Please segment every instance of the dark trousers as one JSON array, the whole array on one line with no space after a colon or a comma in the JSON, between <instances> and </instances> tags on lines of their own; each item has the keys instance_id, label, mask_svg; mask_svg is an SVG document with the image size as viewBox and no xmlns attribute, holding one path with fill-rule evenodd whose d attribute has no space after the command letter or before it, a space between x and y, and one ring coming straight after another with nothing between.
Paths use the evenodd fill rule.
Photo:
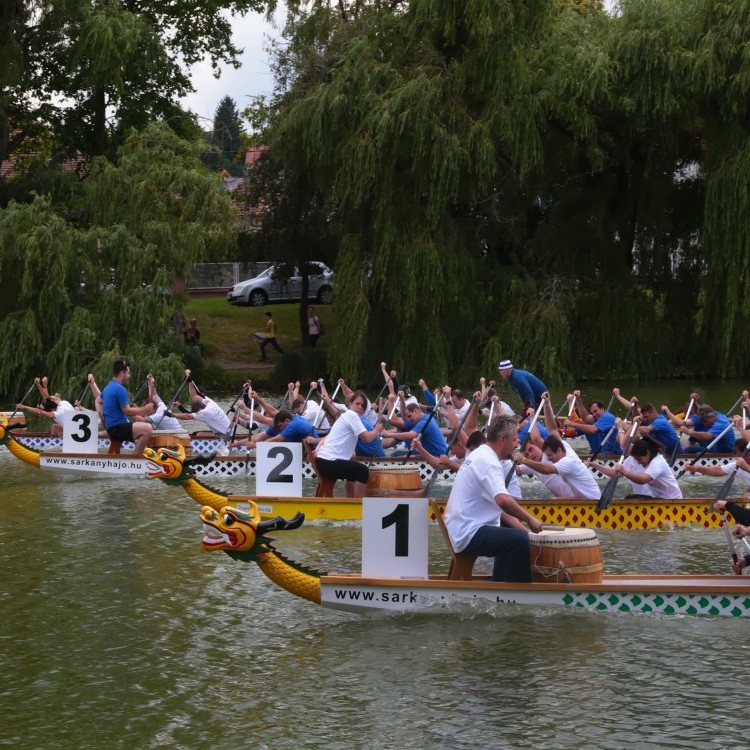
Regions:
<instances>
[{"instance_id":1,"label":"dark trousers","mask_svg":"<svg viewBox=\"0 0 750 750\"><path fill-rule=\"evenodd\" d=\"M492 577L493 581L518 582L531 582L530 543L528 533L522 530L489 525L480 527L474 535L466 548L462 550L463 554L495 558Z\"/></svg>"},{"instance_id":2,"label":"dark trousers","mask_svg":"<svg viewBox=\"0 0 750 750\"><path fill-rule=\"evenodd\" d=\"M278 344L275 337L271 338L267 337L261 342L260 347L261 351L262 359L266 359L266 353L265 349L269 344L273 346L279 353L284 353Z\"/></svg>"}]
</instances>

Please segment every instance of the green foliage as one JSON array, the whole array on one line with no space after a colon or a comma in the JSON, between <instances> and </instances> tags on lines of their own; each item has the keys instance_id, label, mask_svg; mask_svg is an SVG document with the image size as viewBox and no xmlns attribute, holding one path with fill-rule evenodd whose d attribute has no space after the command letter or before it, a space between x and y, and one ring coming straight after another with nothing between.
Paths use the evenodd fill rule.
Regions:
<instances>
[{"instance_id":1,"label":"green foliage","mask_svg":"<svg viewBox=\"0 0 750 750\"><path fill-rule=\"evenodd\" d=\"M412 2L292 5L286 40L276 52L277 93L262 117L275 162L313 197L338 248L336 301L343 332L328 354L332 370L360 375L385 358L411 379L492 371L499 354L514 357L556 385L591 376L739 375L748 357L750 237L745 230L750 189L747 114L750 2L721 0L622 0L619 14L609 16L598 1L416 0ZM711 354L696 362L696 345Z\"/></svg>"},{"instance_id":2,"label":"green foliage","mask_svg":"<svg viewBox=\"0 0 750 750\"><path fill-rule=\"evenodd\" d=\"M192 264L202 259L211 242L230 241L234 225L231 203L221 191L218 180L201 166L196 149L161 124L130 135L115 164L101 161L67 204L53 205L48 198L38 196L29 204L11 203L0 215L0 270L5 284L12 284L15 294L3 294L0 309L0 344L8 354L0 363L0 394L14 393L18 383L45 369L59 382L83 380L92 367L108 378L111 361L99 363L102 349L134 359L134 376L145 376L145 368L162 377L160 385L168 386L182 368L183 345L170 334L168 320L176 302L170 288L172 278L184 276Z\"/></svg>"}]
</instances>

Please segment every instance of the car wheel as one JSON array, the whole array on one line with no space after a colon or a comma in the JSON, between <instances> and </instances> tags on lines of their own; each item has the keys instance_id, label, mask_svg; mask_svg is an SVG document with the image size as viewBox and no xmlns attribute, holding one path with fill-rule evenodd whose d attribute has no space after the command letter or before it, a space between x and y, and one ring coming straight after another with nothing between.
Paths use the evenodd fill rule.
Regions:
<instances>
[{"instance_id":1,"label":"car wheel","mask_svg":"<svg viewBox=\"0 0 750 750\"><path fill-rule=\"evenodd\" d=\"M249 304L256 307L265 305L267 302L267 294L262 290L258 289L253 291L249 294L248 301Z\"/></svg>"},{"instance_id":2,"label":"car wheel","mask_svg":"<svg viewBox=\"0 0 750 750\"><path fill-rule=\"evenodd\" d=\"M333 295L333 289L329 286L325 286L320 288L317 295L317 299L319 303L324 304L331 304Z\"/></svg>"}]
</instances>

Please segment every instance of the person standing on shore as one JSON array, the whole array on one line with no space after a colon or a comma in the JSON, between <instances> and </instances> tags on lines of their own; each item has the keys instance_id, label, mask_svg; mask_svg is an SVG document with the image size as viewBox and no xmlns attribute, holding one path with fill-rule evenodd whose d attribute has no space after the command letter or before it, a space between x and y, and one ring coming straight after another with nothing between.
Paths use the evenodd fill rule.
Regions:
<instances>
[{"instance_id":1,"label":"person standing on shore","mask_svg":"<svg viewBox=\"0 0 750 750\"><path fill-rule=\"evenodd\" d=\"M309 306L307 311L308 331L308 338L311 347L315 347L318 339L322 332L322 325L319 318L315 312L313 307Z\"/></svg>"}]
</instances>

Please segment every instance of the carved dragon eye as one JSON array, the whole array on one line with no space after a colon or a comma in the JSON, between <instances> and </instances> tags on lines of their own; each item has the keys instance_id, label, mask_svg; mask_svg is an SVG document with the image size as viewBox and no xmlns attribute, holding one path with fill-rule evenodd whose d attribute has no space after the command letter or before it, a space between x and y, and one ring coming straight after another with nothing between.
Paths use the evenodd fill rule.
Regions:
<instances>
[{"instance_id":1,"label":"carved dragon eye","mask_svg":"<svg viewBox=\"0 0 750 750\"><path fill-rule=\"evenodd\" d=\"M233 525L235 521L234 517L228 514L225 514L222 519L222 522L227 526Z\"/></svg>"},{"instance_id":2,"label":"carved dragon eye","mask_svg":"<svg viewBox=\"0 0 750 750\"><path fill-rule=\"evenodd\" d=\"M165 451L161 451L159 454L159 459L162 461L167 461L169 457L167 453Z\"/></svg>"}]
</instances>

